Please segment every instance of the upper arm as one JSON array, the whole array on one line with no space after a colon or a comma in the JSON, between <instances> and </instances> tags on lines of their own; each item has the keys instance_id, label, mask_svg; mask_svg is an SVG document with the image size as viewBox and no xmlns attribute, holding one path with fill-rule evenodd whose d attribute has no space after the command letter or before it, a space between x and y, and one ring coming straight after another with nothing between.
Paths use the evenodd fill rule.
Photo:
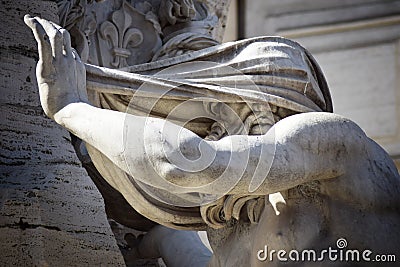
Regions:
<instances>
[{"instance_id":1,"label":"upper arm","mask_svg":"<svg viewBox=\"0 0 400 267\"><path fill-rule=\"evenodd\" d=\"M344 174L355 159L359 159L369 144L369 140L364 133L354 122L335 114L317 112L319 113L305 113L291 116L280 121L264 136L229 136L215 142L209 147L205 141L206 148L200 157L207 160L209 164L195 171L189 171L180 164L171 163L172 156L180 148L173 146L171 150L171 155L166 157L159 157L162 164L157 164L164 179L179 186L189 186L199 192L208 193L233 194L268 194L288 189L310 181L334 178ZM198 147L200 138L188 133L188 140L183 147Z\"/></svg>"},{"instance_id":2,"label":"upper arm","mask_svg":"<svg viewBox=\"0 0 400 267\"><path fill-rule=\"evenodd\" d=\"M341 116L330 113L314 112L316 113L304 113L291 116L286 118L279 122L270 130L274 131L275 141L275 150L271 167L264 181L254 193L266 194L288 189L300 184L315 180L329 179L342 176L355 160L360 160L370 141L362 130L353 122Z\"/></svg>"}]
</instances>

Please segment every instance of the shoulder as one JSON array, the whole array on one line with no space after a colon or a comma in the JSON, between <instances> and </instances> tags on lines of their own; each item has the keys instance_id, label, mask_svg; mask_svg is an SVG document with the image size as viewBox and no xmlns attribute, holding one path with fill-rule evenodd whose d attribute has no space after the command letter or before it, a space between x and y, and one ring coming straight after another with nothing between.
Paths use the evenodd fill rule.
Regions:
<instances>
[{"instance_id":1,"label":"shoulder","mask_svg":"<svg viewBox=\"0 0 400 267\"><path fill-rule=\"evenodd\" d=\"M365 135L364 131L354 122L347 118L337 114L325 112L310 112L306 113L302 113L290 116L281 120L275 125L276 129L281 132L292 133L300 132L305 133L309 132L311 135L315 130L326 131L333 130L338 133L342 131L350 131Z\"/></svg>"},{"instance_id":2,"label":"shoulder","mask_svg":"<svg viewBox=\"0 0 400 267\"><path fill-rule=\"evenodd\" d=\"M353 146L359 148L369 146L371 141L365 134L363 130L353 121L340 115L324 112L310 112L308 113L303 113L290 116L276 123L274 127L276 141L280 143L285 143L290 142L305 147L315 146L321 149L321 143L327 144L325 146L336 145L344 145L348 147Z\"/></svg>"}]
</instances>

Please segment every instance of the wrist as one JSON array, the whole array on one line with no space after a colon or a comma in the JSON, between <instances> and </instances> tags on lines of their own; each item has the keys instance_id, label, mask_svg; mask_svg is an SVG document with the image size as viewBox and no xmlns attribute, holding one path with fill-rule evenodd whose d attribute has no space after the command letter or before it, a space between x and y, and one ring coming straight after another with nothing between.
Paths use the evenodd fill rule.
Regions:
<instances>
[{"instance_id":1,"label":"wrist","mask_svg":"<svg viewBox=\"0 0 400 267\"><path fill-rule=\"evenodd\" d=\"M85 113L78 111L85 107L89 105L87 104L82 102L78 102L76 103L72 103L68 104L56 112L53 117L54 121L66 128L68 129L68 127L69 121L73 120L78 116L79 116Z\"/></svg>"}]
</instances>

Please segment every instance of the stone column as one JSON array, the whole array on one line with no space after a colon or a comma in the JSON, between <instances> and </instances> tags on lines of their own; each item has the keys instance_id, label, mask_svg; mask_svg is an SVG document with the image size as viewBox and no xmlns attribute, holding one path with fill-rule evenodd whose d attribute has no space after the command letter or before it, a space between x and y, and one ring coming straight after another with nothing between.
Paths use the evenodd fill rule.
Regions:
<instances>
[{"instance_id":1,"label":"stone column","mask_svg":"<svg viewBox=\"0 0 400 267\"><path fill-rule=\"evenodd\" d=\"M38 58L36 44L32 34L23 22L24 14L38 15L54 21L58 21L56 3L49 1L25 1L3 0L0 6L0 133L0 266L123 266L124 262L111 231L105 215L103 201L99 193L78 160L70 143L70 134L45 116L40 106L35 74L35 66Z\"/></svg>"}]
</instances>

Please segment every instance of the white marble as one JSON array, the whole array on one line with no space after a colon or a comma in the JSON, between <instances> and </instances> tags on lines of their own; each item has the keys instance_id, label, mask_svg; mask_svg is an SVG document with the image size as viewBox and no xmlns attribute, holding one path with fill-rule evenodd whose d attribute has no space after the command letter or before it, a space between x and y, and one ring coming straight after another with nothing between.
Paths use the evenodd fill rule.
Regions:
<instances>
[{"instance_id":1,"label":"white marble","mask_svg":"<svg viewBox=\"0 0 400 267\"><path fill-rule=\"evenodd\" d=\"M182 97L196 97L193 87L202 92L200 88L217 96L227 94L221 106L211 105L210 110L216 113L215 124L208 123L212 132L204 139L188 126L183 127L162 115L157 118L98 108L89 103L86 93L85 66L70 48L67 32L43 19L26 17L25 21L32 29L39 44L40 58L37 71L42 107L48 116L86 142L90 153L96 153L94 159L102 157L103 163L96 166L110 184L121 193L138 212L162 224L179 229L207 229L214 255L209 266L247 266L280 265L276 262L260 262L255 254L266 245L276 249L323 249L334 245L338 237L346 237L352 247L395 253L400 244L400 231L394 225L399 224L399 191L400 177L389 155L368 137L354 122L331 112L330 97L321 72L308 52L297 44L283 38L259 38L216 47L175 58L137 67L142 74L138 74L87 66L90 82L98 82L103 78L103 85L91 89L106 90L111 83L121 92L138 91L134 84L148 82L142 94L147 97L174 82L180 81L180 87L161 98L160 110L165 112L168 107L175 107L174 93L180 93ZM235 96L224 91L231 80L216 88L209 85L209 80L193 81L197 73L207 74L211 68L189 68L189 72L166 73L162 78L144 73L154 67L162 68L199 57L212 59L221 64L234 63L241 67L251 62L242 72L261 70L258 82L271 85L262 88L271 109L265 109L266 103L243 90L243 96L251 106L250 113L241 118L243 109L226 105ZM246 120L257 115L257 120L252 120L249 127L230 127L239 119L246 126ZM152 204L138 197L137 193L154 198ZM192 203L198 216L189 213L188 200ZM229 57L230 46L242 52ZM278 98L277 86L287 94ZM113 165L115 175L107 175ZM264 195L273 194L266 202ZM133 87L121 86L132 82ZM205 103L216 101L206 98ZM144 101L140 107L145 107L148 102ZM169 204L170 210L161 209ZM142 191L138 191L137 184L141 185ZM43 35L48 34L50 42ZM157 198L165 203L156 202ZM375 235L379 231L379 240Z\"/></svg>"}]
</instances>

